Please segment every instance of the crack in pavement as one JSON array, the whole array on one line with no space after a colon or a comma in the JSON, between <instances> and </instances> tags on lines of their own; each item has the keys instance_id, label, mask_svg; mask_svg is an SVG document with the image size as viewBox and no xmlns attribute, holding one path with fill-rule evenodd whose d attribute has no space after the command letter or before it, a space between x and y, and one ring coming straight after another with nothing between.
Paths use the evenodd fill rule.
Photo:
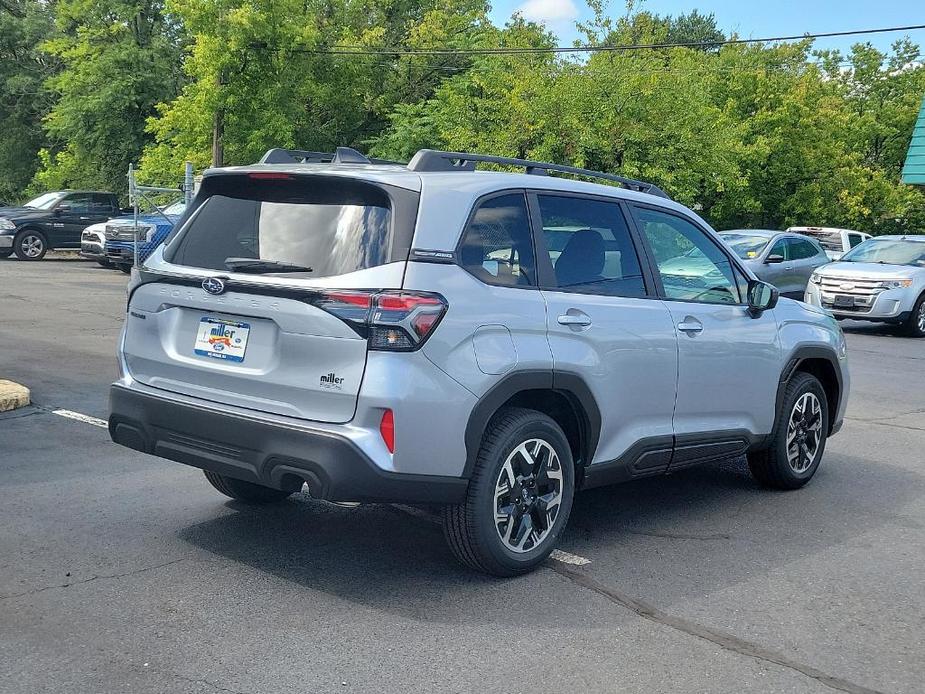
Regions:
<instances>
[{"instance_id":1,"label":"crack in pavement","mask_svg":"<svg viewBox=\"0 0 925 694\"><path fill-rule=\"evenodd\" d=\"M121 573L115 574L94 575L88 578L72 582L41 587L20 593L5 595L0 595L0 600L6 600L35 594L55 589L65 588L88 583L102 579L116 579L138 574L172 565L188 560L186 557L169 561L159 564Z\"/></svg>"},{"instance_id":2,"label":"crack in pavement","mask_svg":"<svg viewBox=\"0 0 925 694\"><path fill-rule=\"evenodd\" d=\"M558 562L547 562L545 566L580 587L593 592L645 619L688 635L708 641L728 651L780 666L800 673L832 689L850 694L883 694L878 691L828 674L816 668L794 660L786 656L735 636L662 611L654 606L602 584L586 572Z\"/></svg>"}]
</instances>

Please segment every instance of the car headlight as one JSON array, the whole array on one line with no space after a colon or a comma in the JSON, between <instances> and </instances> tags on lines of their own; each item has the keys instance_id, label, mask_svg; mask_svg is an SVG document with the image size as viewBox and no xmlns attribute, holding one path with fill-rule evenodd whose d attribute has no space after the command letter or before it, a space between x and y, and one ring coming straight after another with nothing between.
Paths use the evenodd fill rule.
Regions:
<instances>
[{"instance_id":1,"label":"car headlight","mask_svg":"<svg viewBox=\"0 0 925 694\"><path fill-rule=\"evenodd\" d=\"M904 278L902 279L888 280L879 282L877 286L878 288L887 289L892 289L907 288L912 286L913 282L912 278Z\"/></svg>"},{"instance_id":2,"label":"car headlight","mask_svg":"<svg viewBox=\"0 0 925 694\"><path fill-rule=\"evenodd\" d=\"M0 218L0 230L6 230L15 229L16 225L8 219L4 218Z\"/></svg>"},{"instance_id":3,"label":"car headlight","mask_svg":"<svg viewBox=\"0 0 925 694\"><path fill-rule=\"evenodd\" d=\"M810 282L814 284L821 284L822 280L822 278L820 274L814 273L810 276Z\"/></svg>"}]
</instances>

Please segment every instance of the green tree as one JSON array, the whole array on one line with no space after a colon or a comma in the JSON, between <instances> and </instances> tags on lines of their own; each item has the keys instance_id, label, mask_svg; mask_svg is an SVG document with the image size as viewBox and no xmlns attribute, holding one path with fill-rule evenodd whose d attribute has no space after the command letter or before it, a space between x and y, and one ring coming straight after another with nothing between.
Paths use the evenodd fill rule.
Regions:
<instances>
[{"instance_id":1,"label":"green tree","mask_svg":"<svg viewBox=\"0 0 925 694\"><path fill-rule=\"evenodd\" d=\"M137 159L146 141L145 124L147 118L155 113L155 104L171 99L177 92L181 82L180 59L180 28L165 12L161 0L59 0L55 6L57 34L43 45L44 52L62 62L63 69L48 80L47 85L57 99L44 122L53 144L42 156L43 167L36 177L37 187L98 187L120 192L126 189L125 175L129 163ZM176 171L171 182L181 174Z\"/></svg>"},{"instance_id":2,"label":"green tree","mask_svg":"<svg viewBox=\"0 0 925 694\"><path fill-rule=\"evenodd\" d=\"M4 0L0 10L0 131L3 135L0 139L0 201L9 202L18 200L39 166L38 150L45 144L45 135L42 128L42 119L51 106L51 96L44 88L45 80L57 70L57 61L37 50L37 46L50 35L53 25L51 13L52 6L35 0Z\"/></svg>"},{"instance_id":3,"label":"green tree","mask_svg":"<svg viewBox=\"0 0 925 694\"><path fill-rule=\"evenodd\" d=\"M185 66L190 81L177 99L159 105L158 114L147 123L155 142L145 151L143 170L152 176L162 175L187 158L201 168L212 161L213 136L220 135L222 146L221 159L227 163L251 163L273 146L329 151L338 145L363 146L388 126L388 115L399 104L426 99L446 75L465 68L469 61L455 56L427 57L330 53L330 49L344 50L398 46L420 48L468 45L487 23L487 8L482 0L423 1L281 0L171 0L170 10L182 20L194 38Z\"/></svg>"}]
</instances>

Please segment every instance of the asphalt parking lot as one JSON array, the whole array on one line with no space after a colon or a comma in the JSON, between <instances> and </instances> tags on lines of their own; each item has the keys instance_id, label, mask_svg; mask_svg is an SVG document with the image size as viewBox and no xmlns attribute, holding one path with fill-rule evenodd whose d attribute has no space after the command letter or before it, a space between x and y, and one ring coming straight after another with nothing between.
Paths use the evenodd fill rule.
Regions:
<instances>
[{"instance_id":1,"label":"asphalt parking lot","mask_svg":"<svg viewBox=\"0 0 925 694\"><path fill-rule=\"evenodd\" d=\"M814 482L799 492L775 493L758 489L741 460L580 494L560 549L591 562L581 566L552 561L531 576L503 581L472 574L455 563L431 517L388 505L339 508L300 495L274 509L254 510L219 496L196 470L114 446L93 419L107 416L107 386L115 376L114 349L125 306L125 276L67 255L37 263L0 261L0 375L30 386L36 407L0 416L0 692L552 692L922 692L925 675L925 342L908 339L880 326L846 322L853 386L844 432L833 438ZM51 413L58 408L89 415L86 422Z\"/></svg>"}]
</instances>

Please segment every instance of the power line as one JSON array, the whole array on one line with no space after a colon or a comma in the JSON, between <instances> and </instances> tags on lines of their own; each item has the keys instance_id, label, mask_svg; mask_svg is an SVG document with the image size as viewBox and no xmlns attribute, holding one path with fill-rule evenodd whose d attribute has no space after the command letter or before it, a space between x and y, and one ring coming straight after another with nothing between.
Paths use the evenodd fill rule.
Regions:
<instances>
[{"instance_id":1,"label":"power line","mask_svg":"<svg viewBox=\"0 0 925 694\"><path fill-rule=\"evenodd\" d=\"M364 46L346 45L336 45L324 48L300 48L282 49L287 52L330 55L391 56L417 56L489 55L493 54L510 55L522 54L619 52L638 50L652 50L674 48L712 48L728 45L767 43L812 39L867 35L925 29L925 24L917 25L816 33L760 38L736 38L719 41L675 42L605 46L588 44L579 46L467 48L431 49L416 49L400 47L384 47L372 48ZM261 43L251 44L251 48L257 50L280 50Z\"/></svg>"}]
</instances>

